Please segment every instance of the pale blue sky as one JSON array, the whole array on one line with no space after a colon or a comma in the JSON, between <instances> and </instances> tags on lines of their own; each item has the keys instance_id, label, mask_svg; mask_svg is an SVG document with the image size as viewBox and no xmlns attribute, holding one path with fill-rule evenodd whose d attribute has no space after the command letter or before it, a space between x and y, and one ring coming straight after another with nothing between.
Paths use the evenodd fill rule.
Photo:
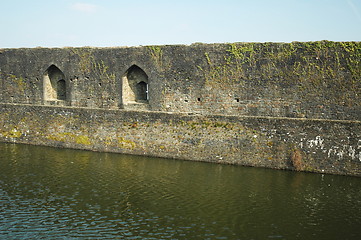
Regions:
<instances>
[{"instance_id":1,"label":"pale blue sky","mask_svg":"<svg viewBox=\"0 0 361 240\"><path fill-rule=\"evenodd\" d=\"M212 43L233 42L266 42L273 41L280 42L325 40L338 41L361 41L361 0L188 0L150 0L31 0L0 0L0 48L34 47L93 46L127 46L173 44L190 44L196 42Z\"/></svg>"}]
</instances>

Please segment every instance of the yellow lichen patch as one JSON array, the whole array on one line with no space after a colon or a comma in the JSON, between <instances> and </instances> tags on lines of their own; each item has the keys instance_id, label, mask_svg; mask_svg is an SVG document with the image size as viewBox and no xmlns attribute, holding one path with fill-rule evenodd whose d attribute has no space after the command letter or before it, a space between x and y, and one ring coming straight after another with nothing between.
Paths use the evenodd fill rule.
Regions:
<instances>
[{"instance_id":1,"label":"yellow lichen patch","mask_svg":"<svg viewBox=\"0 0 361 240\"><path fill-rule=\"evenodd\" d=\"M46 138L50 139L51 140L62 142L67 142L69 134L70 135L72 134L70 133L55 133L57 134L47 136Z\"/></svg>"},{"instance_id":2,"label":"yellow lichen patch","mask_svg":"<svg viewBox=\"0 0 361 240\"><path fill-rule=\"evenodd\" d=\"M18 138L22 136L22 132L17 129L18 128L13 128L12 130L8 131L3 131L2 134L4 137L9 138Z\"/></svg>"},{"instance_id":3,"label":"yellow lichen patch","mask_svg":"<svg viewBox=\"0 0 361 240\"><path fill-rule=\"evenodd\" d=\"M108 138L107 136L104 143L107 145L112 145L112 138L108 136Z\"/></svg>"},{"instance_id":4,"label":"yellow lichen patch","mask_svg":"<svg viewBox=\"0 0 361 240\"><path fill-rule=\"evenodd\" d=\"M68 142L80 144L85 145L91 145L91 142L88 136L82 135L77 135L69 132L65 132L63 133L59 133L52 135L47 136L48 139L61 142Z\"/></svg>"},{"instance_id":5,"label":"yellow lichen patch","mask_svg":"<svg viewBox=\"0 0 361 240\"><path fill-rule=\"evenodd\" d=\"M124 137L119 137L117 138L118 142L118 147L126 149L134 149L136 145L134 142L123 138Z\"/></svg>"},{"instance_id":6,"label":"yellow lichen patch","mask_svg":"<svg viewBox=\"0 0 361 240\"><path fill-rule=\"evenodd\" d=\"M88 145L92 144L91 143L91 142L88 136L83 135L79 135L75 137L75 140L77 144Z\"/></svg>"}]
</instances>

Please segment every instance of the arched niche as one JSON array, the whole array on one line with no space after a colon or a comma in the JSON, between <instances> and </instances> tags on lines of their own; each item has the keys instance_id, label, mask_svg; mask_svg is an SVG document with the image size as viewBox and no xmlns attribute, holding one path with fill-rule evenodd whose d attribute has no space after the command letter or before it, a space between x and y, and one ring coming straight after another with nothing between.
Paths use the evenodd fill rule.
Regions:
<instances>
[{"instance_id":1,"label":"arched niche","mask_svg":"<svg viewBox=\"0 0 361 240\"><path fill-rule=\"evenodd\" d=\"M122 81L122 89L123 103L125 104L137 102L140 103L148 103L149 98L148 83L148 77L146 73L139 67L135 65L132 65L125 73L123 76Z\"/></svg>"},{"instance_id":2,"label":"arched niche","mask_svg":"<svg viewBox=\"0 0 361 240\"><path fill-rule=\"evenodd\" d=\"M44 100L49 101L62 100L66 100L66 84L65 77L63 73L59 68L54 65L51 65L45 72L43 79L44 96Z\"/></svg>"}]
</instances>

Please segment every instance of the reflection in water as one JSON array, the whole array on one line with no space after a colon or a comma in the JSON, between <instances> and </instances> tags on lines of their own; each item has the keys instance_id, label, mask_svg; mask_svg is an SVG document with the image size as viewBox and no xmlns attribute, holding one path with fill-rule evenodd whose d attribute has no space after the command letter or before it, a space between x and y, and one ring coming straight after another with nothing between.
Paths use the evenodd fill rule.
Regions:
<instances>
[{"instance_id":1,"label":"reflection in water","mask_svg":"<svg viewBox=\"0 0 361 240\"><path fill-rule=\"evenodd\" d=\"M192 162L114 154L9 144L0 143L0 238L95 238L152 239L265 239L269 238L290 239L357 239L361 233L361 179L352 177L312 174Z\"/></svg>"}]
</instances>

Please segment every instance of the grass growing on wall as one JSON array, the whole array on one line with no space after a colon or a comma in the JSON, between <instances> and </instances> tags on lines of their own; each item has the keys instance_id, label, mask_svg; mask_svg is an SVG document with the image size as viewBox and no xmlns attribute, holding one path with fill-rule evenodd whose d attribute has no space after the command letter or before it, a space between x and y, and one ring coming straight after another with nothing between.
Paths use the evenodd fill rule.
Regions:
<instances>
[{"instance_id":1,"label":"grass growing on wall","mask_svg":"<svg viewBox=\"0 0 361 240\"><path fill-rule=\"evenodd\" d=\"M79 59L79 68L84 77L90 79L94 84L88 84L88 92L92 95L98 95L99 97L92 98L96 100L100 106L105 103L109 98L110 100L109 92L104 86L110 88L116 85L115 80L116 82L116 77L115 73L111 71L109 66L101 59L97 59L95 56L94 49L90 48L77 48L72 50L73 54L77 55ZM95 83L96 80L99 83Z\"/></svg>"},{"instance_id":2,"label":"grass growing on wall","mask_svg":"<svg viewBox=\"0 0 361 240\"><path fill-rule=\"evenodd\" d=\"M159 46L147 46L148 50L152 59L156 64L157 68L158 66L159 70L162 70L163 68L163 52L161 47Z\"/></svg>"},{"instance_id":3,"label":"grass growing on wall","mask_svg":"<svg viewBox=\"0 0 361 240\"><path fill-rule=\"evenodd\" d=\"M204 53L207 65L205 68L198 66L199 69L203 72L205 79L206 85L215 86L219 88L229 88L227 87L237 84L241 84L242 86L243 80L246 76L243 66L245 64L250 64L254 63L254 48L252 43L248 43L240 46L236 44L231 44L224 54L222 54L223 58L219 61L212 58L208 52Z\"/></svg>"},{"instance_id":4,"label":"grass growing on wall","mask_svg":"<svg viewBox=\"0 0 361 240\"><path fill-rule=\"evenodd\" d=\"M96 79L101 80L107 82L111 82L115 80L115 73L109 71L109 66L106 65L103 60L97 60L94 55L93 49L89 48L80 48L76 49L72 49L73 53L77 55L79 58L79 68L84 75L94 74L92 75L94 75Z\"/></svg>"},{"instance_id":5,"label":"grass growing on wall","mask_svg":"<svg viewBox=\"0 0 361 240\"><path fill-rule=\"evenodd\" d=\"M222 49L223 53L204 52L204 65L198 66L205 79L206 86L210 86L217 89L231 89L232 86L241 87L245 84L257 86L261 86L264 88L278 86L282 88L294 88L300 97L317 96L328 99L332 102L346 106L356 102L353 100L361 95L361 42L340 42L321 41L317 42L270 43L239 43L229 44L226 49ZM323 96L326 91L329 96Z\"/></svg>"}]
</instances>

